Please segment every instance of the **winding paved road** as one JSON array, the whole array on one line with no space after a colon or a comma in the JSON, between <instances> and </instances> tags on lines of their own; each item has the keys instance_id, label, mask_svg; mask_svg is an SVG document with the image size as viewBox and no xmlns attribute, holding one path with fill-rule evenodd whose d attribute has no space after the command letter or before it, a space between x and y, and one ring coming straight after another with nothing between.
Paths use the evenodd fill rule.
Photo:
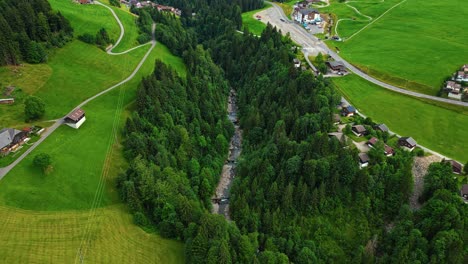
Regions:
<instances>
[{"instance_id":1,"label":"winding paved road","mask_svg":"<svg viewBox=\"0 0 468 264\"><path fill-rule=\"evenodd\" d=\"M345 60L332 50L325 44L316 37L308 33L299 25L288 19L281 7L274 3L266 1L264 2L271 4L275 10L273 17L269 17L272 20L264 22L269 22L273 25L278 27L284 34L289 33L292 39L297 43L303 45L305 55L311 51L319 51L329 54L335 61L342 61L345 66L352 72L364 79L379 86L392 91L411 96L460 106L468 107L468 102L463 102L424 94L411 91L385 83L370 76L360 70ZM284 22L280 20L284 20Z\"/></svg>"},{"instance_id":2,"label":"winding paved road","mask_svg":"<svg viewBox=\"0 0 468 264\"><path fill-rule=\"evenodd\" d=\"M131 74L127 78L120 82L110 87L87 99L74 108L70 113L77 109L82 107L91 101L104 94L126 83L132 79L137 73L145 62L149 55L156 45L155 32L156 24L153 23L152 28L152 41L146 44L141 45L133 48L121 53L112 53L112 48L107 51L108 54L113 55L117 55L126 53L131 51L144 45L151 44L151 46L142 59ZM27 150L11 164L3 168L0 168L0 180L19 163L60 126L64 123L64 119L68 114L63 117L55 121L53 125L47 128L38 141L36 142ZM120 27L121 31L119 38L113 47L116 47L120 42L124 35L125 30L120 20L113 10L109 7L99 2L95 1L96 4L103 6L109 9L113 15Z\"/></svg>"}]
</instances>

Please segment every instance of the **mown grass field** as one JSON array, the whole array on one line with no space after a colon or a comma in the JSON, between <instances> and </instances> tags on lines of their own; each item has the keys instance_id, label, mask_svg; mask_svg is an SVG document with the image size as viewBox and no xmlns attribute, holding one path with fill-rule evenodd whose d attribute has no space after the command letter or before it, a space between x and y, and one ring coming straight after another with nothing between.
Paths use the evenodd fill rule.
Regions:
<instances>
[{"instance_id":1,"label":"mown grass field","mask_svg":"<svg viewBox=\"0 0 468 264\"><path fill-rule=\"evenodd\" d=\"M467 5L458 0L437 1L411 0L403 3L389 12L380 19L352 38L342 43L332 43L340 48L340 55L365 71L370 71L371 74L384 81L395 84L404 88L428 94L436 94L446 77L447 78L463 64L468 63L468 35L461 33L468 31L468 24L464 23L468 9ZM347 28L346 24L340 24L339 32L342 26Z\"/></svg>"},{"instance_id":2,"label":"mown grass field","mask_svg":"<svg viewBox=\"0 0 468 264\"><path fill-rule=\"evenodd\" d=\"M80 262L76 257L80 247L85 262L96 263L184 263L183 243L167 240L155 234L147 233L132 223L132 218L127 209L118 199L115 187L115 180L118 173L126 169L126 162L122 155L120 136L127 114L125 108L131 106L135 98L138 85L142 77L151 73L154 68L154 60L158 58L175 67L181 75L185 75L185 67L181 59L171 55L167 48L158 43L138 73L131 81L91 102L83 108L86 112L87 120L78 131L63 125L59 128L25 159L12 170L0 183L0 224L3 228L0 232L0 263L61 263ZM70 110L82 100L114 84L128 76L150 46L136 50L126 55L110 56L88 45L75 41L63 49L56 52L47 67L30 66L31 71L52 72L36 94L53 97L66 111L61 116ZM33 156L44 151L52 156L54 171L48 175L44 175L32 165ZM23 80L24 84L32 83L36 75L25 68L23 76L32 76ZM61 87L51 87L50 81L55 79ZM70 60L81 54L79 62ZM81 74L76 72L77 68L86 71ZM94 74L90 80L86 79L87 74ZM61 108L57 105L56 112L60 112ZM128 16L127 12L118 16ZM107 16L115 23L112 16ZM73 22L73 16L69 17L63 12Z\"/></svg>"},{"instance_id":3,"label":"mown grass field","mask_svg":"<svg viewBox=\"0 0 468 264\"><path fill-rule=\"evenodd\" d=\"M246 27L247 26L250 32L256 35L261 35L261 34L266 27L266 25L260 21L255 18L254 19L254 15L262 10L266 9L271 7L271 4L269 4L265 3L263 8L243 13L242 14L242 22L244 27Z\"/></svg>"},{"instance_id":4,"label":"mown grass field","mask_svg":"<svg viewBox=\"0 0 468 264\"><path fill-rule=\"evenodd\" d=\"M342 78L334 78L333 82L349 101L360 111L364 114L372 118L375 122L382 122L388 125L391 130L403 136L411 136L420 144L433 150L464 163L468 160L468 152L466 147L468 143L467 131L468 125L468 109L460 108L417 99L389 91L374 85L362 79L355 75L349 75Z\"/></svg>"}]
</instances>

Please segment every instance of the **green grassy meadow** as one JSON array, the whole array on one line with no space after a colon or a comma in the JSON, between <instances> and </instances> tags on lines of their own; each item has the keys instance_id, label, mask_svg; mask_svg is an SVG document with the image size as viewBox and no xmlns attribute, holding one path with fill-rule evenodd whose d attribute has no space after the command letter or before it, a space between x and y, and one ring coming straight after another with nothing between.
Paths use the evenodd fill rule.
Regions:
<instances>
[{"instance_id":1,"label":"green grassy meadow","mask_svg":"<svg viewBox=\"0 0 468 264\"><path fill-rule=\"evenodd\" d=\"M4 263L67 263L80 261L76 256L81 245L85 262L94 263L184 263L183 243L165 239L155 234L145 232L134 224L126 206L119 200L115 186L115 180L118 174L126 169L127 164L122 155L121 132L135 97L138 85L142 78L153 71L155 58L173 66L181 75L185 76L185 67L181 59L172 55L166 47L158 43L138 73L131 81L92 101L83 107L87 120L78 130L65 126L60 127L0 181L0 224L3 228L0 235L4 239L0 240L0 261ZM47 65L25 65L20 71L9 68L0 68L0 80L4 76L27 93L34 94L44 99L47 105L47 118L61 117L81 101L105 89L127 77L150 47L149 45L124 55L111 56L94 47L75 40L53 53ZM51 0L52 6L60 9L73 25L88 24L99 27L99 20L108 19L110 28L117 25L109 11L99 6L87 6L84 12L90 12L89 16L68 10L80 6L68 1ZM53 171L46 176L32 165L33 156L42 152L51 154ZM21 121L21 115L5 118L0 114L2 126L5 119L10 125ZM117 13L122 20L133 21L133 17L125 11ZM136 36L136 27L129 27L128 33ZM91 8L101 9L107 12L98 12ZM88 30L83 27L78 32Z\"/></svg>"},{"instance_id":2,"label":"green grassy meadow","mask_svg":"<svg viewBox=\"0 0 468 264\"><path fill-rule=\"evenodd\" d=\"M389 91L372 84L362 79L355 75L349 75L342 78L334 78L333 82L348 100L361 112L365 115L370 117L376 122L386 123L391 130L403 136L411 136L420 144L435 151L464 163L468 160L468 153L465 148L468 144L468 139L466 130L468 127L468 110L418 99Z\"/></svg>"},{"instance_id":3,"label":"green grassy meadow","mask_svg":"<svg viewBox=\"0 0 468 264\"><path fill-rule=\"evenodd\" d=\"M468 35L461 33L468 31L468 24L461 22L466 20L466 14L468 10L468 6L457 0L437 1L411 0L403 3L351 39L342 43L334 42L341 50L340 55L370 74L384 81L395 84L404 88L428 94L436 94L445 79L455 72L462 64L468 63ZM345 24L339 24L339 31L345 28Z\"/></svg>"},{"instance_id":4,"label":"green grassy meadow","mask_svg":"<svg viewBox=\"0 0 468 264\"><path fill-rule=\"evenodd\" d=\"M242 22L244 27L248 26L249 32L250 32L256 35L261 35L261 34L266 27L267 26L263 22L259 21L255 18L254 17L255 14L263 10L271 7L271 5L266 3L265 3L263 8L243 13L242 14Z\"/></svg>"}]
</instances>

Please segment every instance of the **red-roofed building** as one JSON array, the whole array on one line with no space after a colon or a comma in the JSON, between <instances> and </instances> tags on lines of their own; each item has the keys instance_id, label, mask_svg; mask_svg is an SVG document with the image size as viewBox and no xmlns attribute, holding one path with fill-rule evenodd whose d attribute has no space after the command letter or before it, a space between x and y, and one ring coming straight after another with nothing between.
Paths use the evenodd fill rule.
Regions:
<instances>
[{"instance_id":1,"label":"red-roofed building","mask_svg":"<svg viewBox=\"0 0 468 264\"><path fill-rule=\"evenodd\" d=\"M86 121L85 112L81 109L77 108L79 109L76 109L68 115L67 115L65 119L65 123L69 126L74 128L77 129Z\"/></svg>"}]
</instances>

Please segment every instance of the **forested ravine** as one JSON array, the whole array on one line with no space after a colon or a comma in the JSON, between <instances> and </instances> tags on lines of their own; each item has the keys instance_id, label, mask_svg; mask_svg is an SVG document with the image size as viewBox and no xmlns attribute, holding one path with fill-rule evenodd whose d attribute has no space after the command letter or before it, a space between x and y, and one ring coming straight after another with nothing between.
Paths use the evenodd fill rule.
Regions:
<instances>
[{"instance_id":1,"label":"forested ravine","mask_svg":"<svg viewBox=\"0 0 468 264\"><path fill-rule=\"evenodd\" d=\"M241 152L242 132L238 123L236 97L236 93L232 88L228 98L228 117L230 121L234 125L235 131L230 141L230 145L227 160L226 160L222 170L220 180L215 193L212 199L212 204L213 206L212 213L224 215L227 220L230 220L229 213L229 203L230 189L236 173L236 166L237 160Z\"/></svg>"}]
</instances>

